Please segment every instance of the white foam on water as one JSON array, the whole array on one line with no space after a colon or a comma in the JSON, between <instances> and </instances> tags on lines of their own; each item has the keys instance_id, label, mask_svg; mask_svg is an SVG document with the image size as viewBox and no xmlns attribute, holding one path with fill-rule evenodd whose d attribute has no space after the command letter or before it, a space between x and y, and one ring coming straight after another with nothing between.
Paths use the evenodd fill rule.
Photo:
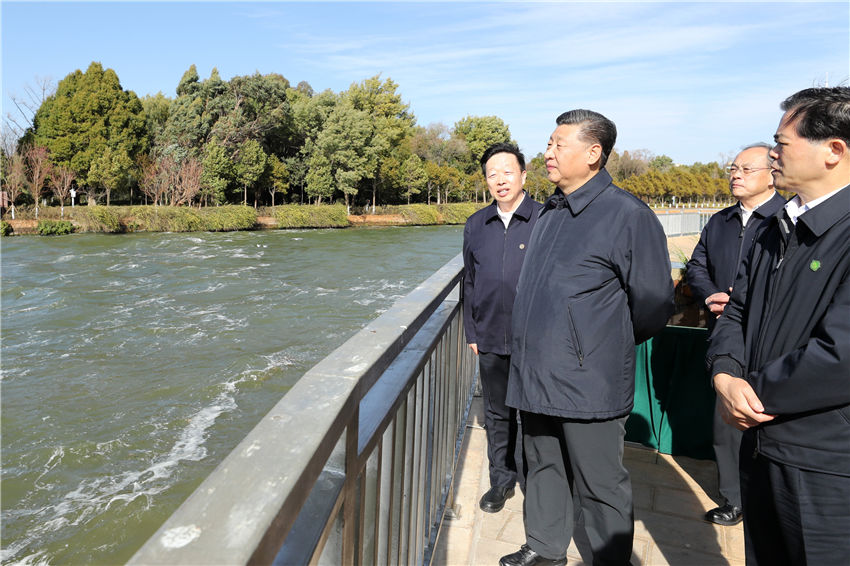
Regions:
<instances>
[{"instance_id":1,"label":"white foam on water","mask_svg":"<svg viewBox=\"0 0 850 566\"><path fill-rule=\"evenodd\" d=\"M129 470L120 473L83 480L76 488L64 495L58 503L35 509L17 511L16 515L21 518L34 517L33 526L15 544L2 550L2 562L6 563L14 558L16 564L38 565L49 564L47 553L41 550L20 558L14 557L27 548L38 548L46 535L68 526L77 526L95 518L108 510L114 504L128 504L141 497L146 500L145 509L151 508L153 497L171 487L172 483L168 481L181 461L200 461L207 456L206 442L207 432L219 416L237 408L237 403L231 394L234 388L223 382L221 392L210 403L191 416L169 452L143 470ZM47 460L44 471L39 478L58 465L64 455L64 449L58 446ZM99 452L113 443L122 441L116 440L96 445Z\"/></svg>"}]
</instances>

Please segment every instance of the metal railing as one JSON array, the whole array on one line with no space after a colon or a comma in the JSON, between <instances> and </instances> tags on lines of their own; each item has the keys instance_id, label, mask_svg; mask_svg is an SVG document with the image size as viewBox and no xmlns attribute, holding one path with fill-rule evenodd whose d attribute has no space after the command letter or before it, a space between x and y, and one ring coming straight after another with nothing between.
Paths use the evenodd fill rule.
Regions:
<instances>
[{"instance_id":1,"label":"metal railing","mask_svg":"<svg viewBox=\"0 0 850 566\"><path fill-rule=\"evenodd\" d=\"M717 210L688 210L684 208L680 210L657 211L656 215L661 223L665 233L668 237L694 234L700 234L707 221Z\"/></svg>"},{"instance_id":2,"label":"metal railing","mask_svg":"<svg viewBox=\"0 0 850 566\"><path fill-rule=\"evenodd\" d=\"M460 293L463 267L460 254L403 299L308 371L130 560L129 564L429 564L445 509L451 505L453 479L473 392L476 362L465 344Z\"/></svg>"}]
</instances>

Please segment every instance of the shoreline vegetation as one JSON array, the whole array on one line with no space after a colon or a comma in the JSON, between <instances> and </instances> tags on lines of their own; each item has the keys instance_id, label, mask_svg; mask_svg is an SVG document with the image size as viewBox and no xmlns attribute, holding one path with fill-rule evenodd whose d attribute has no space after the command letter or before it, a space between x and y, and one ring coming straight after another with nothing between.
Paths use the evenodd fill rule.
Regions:
<instances>
[{"instance_id":1,"label":"shoreline vegetation","mask_svg":"<svg viewBox=\"0 0 850 566\"><path fill-rule=\"evenodd\" d=\"M360 226L461 225L473 213L486 204L468 203L450 203L437 205L416 204L378 207L373 213L347 214L345 205L305 205L291 204L256 209L250 206L234 205L201 208L145 205L133 206L88 206L66 207L39 207L39 219L19 209L18 219L4 218L0 231L3 236L16 235L58 235L83 232L102 233L228 231L278 229L344 228Z\"/></svg>"}]
</instances>

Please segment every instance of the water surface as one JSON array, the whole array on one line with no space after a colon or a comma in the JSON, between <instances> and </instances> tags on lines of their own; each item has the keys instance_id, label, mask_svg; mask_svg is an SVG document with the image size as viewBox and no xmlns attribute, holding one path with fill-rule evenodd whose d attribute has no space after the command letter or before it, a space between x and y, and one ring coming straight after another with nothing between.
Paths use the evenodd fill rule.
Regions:
<instances>
[{"instance_id":1,"label":"water surface","mask_svg":"<svg viewBox=\"0 0 850 566\"><path fill-rule=\"evenodd\" d=\"M5 237L2 242L2 439L2 562L32 564L123 564L307 369L406 294L460 251L463 227L390 227L339 230L117 235L85 234L56 237Z\"/></svg>"}]
</instances>

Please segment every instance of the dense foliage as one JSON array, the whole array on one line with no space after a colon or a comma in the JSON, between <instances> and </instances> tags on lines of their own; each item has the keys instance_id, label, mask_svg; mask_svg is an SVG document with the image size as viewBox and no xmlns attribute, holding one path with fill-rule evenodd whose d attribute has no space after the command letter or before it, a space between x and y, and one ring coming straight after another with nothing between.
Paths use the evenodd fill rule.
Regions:
<instances>
[{"instance_id":1,"label":"dense foliage","mask_svg":"<svg viewBox=\"0 0 850 566\"><path fill-rule=\"evenodd\" d=\"M248 218L205 217L201 212L176 213L162 208L214 209L224 204L260 207L291 203L344 203L346 213L353 207L375 211L381 205L486 202L490 199L476 159L489 144L512 141L508 125L498 116L465 116L450 128L440 123L421 127L392 79L375 76L353 84L345 92L315 92L305 81L294 86L280 74L237 76L225 82L215 69L203 80L193 64L178 81L173 98L160 93L142 98L122 88L117 73L93 61L85 72L76 70L59 82L54 93L45 97L13 155L2 154L3 185L12 204L34 204L36 215L43 200L64 207L67 201L90 204L153 205L156 211L138 212L136 222L123 228L100 212L74 211L75 221L105 231L162 227L177 231L212 225L244 227ZM671 158L642 151L613 153L607 168L621 185L649 202L713 200L727 194L725 177L719 164L675 165ZM527 190L540 201L552 192L541 155L529 156ZM404 211L411 223L433 223L442 211L413 208Z\"/></svg>"},{"instance_id":2,"label":"dense foliage","mask_svg":"<svg viewBox=\"0 0 850 566\"><path fill-rule=\"evenodd\" d=\"M326 205L311 207L306 207L294 205L282 205L274 208L274 217L280 228L337 228L349 226L346 209L341 205Z\"/></svg>"},{"instance_id":3,"label":"dense foliage","mask_svg":"<svg viewBox=\"0 0 850 566\"><path fill-rule=\"evenodd\" d=\"M58 220L39 220L36 229L39 235L60 235L69 234L74 231L74 227L70 221Z\"/></svg>"}]
</instances>

